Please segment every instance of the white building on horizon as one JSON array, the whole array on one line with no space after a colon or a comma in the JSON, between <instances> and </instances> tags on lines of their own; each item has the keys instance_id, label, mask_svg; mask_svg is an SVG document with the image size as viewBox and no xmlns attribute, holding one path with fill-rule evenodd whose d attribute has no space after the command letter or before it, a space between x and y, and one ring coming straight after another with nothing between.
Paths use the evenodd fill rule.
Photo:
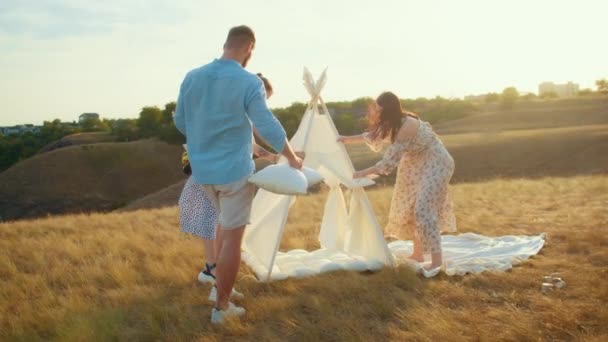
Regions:
<instances>
[{"instance_id":1,"label":"white building on horizon","mask_svg":"<svg viewBox=\"0 0 608 342\"><path fill-rule=\"evenodd\" d=\"M4 136L17 135L21 135L27 133L31 133L35 134L39 133L42 127L43 126L38 126L31 124L21 124L23 125L8 126L4 127L0 127L0 133Z\"/></svg>"},{"instance_id":2,"label":"white building on horizon","mask_svg":"<svg viewBox=\"0 0 608 342\"><path fill-rule=\"evenodd\" d=\"M562 84L558 84L551 82L544 82L539 85L538 89L539 91L539 97L544 95L553 93L557 95L558 97L562 98L573 97L577 96L580 89L579 84L571 82L566 83Z\"/></svg>"}]
</instances>

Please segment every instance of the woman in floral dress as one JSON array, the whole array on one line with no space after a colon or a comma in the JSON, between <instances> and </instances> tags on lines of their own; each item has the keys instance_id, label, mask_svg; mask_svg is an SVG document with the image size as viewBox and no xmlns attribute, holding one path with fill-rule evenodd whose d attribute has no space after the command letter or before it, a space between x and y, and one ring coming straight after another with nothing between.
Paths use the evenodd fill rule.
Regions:
<instances>
[{"instance_id":1,"label":"woman in floral dress","mask_svg":"<svg viewBox=\"0 0 608 342\"><path fill-rule=\"evenodd\" d=\"M424 255L430 253L432 262L430 268L424 270L426 276L429 271L431 276L438 273L442 263L441 231L456 231L456 226L448 186L454 170L454 160L433 130L430 124L421 120L415 114L402 110L398 97L389 91L378 96L375 105L370 107L368 132L357 136L341 137L337 140L344 143L365 142L375 151L379 153L384 142L390 144L382 159L372 167L354 173L354 178L361 178L376 174L389 174L397 167L397 177L391 204L388 223L385 229L385 235L404 239L405 233L413 233L413 254L409 257L417 262L424 262Z\"/></svg>"}]
</instances>

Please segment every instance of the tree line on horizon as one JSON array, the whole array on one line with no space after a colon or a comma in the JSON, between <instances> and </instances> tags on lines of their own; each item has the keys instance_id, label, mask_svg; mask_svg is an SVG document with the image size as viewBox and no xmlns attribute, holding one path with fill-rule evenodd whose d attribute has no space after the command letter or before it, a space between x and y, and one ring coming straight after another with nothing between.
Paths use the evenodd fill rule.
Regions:
<instances>
[{"instance_id":1,"label":"tree line on horizon","mask_svg":"<svg viewBox=\"0 0 608 342\"><path fill-rule=\"evenodd\" d=\"M106 132L116 137L117 141L124 142L150 138L156 138L171 144L183 144L186 138L175 128L172 118L176 102L169 102L162 108L155 106L144 106L136 119L87 119L80 123L63 123L58 119L44 122L39 133L27 133L20 135L0 136L0 173L16 163L32 156L48 145L68 135L84 132ZM434 124L449 120L459 119L478 112L482 105L497 105L504 109L511 109L517 101L528 101L540 98L533 94L522 94L514 87L507 87L500 93L489 93L478 96L481 101L443 98L438 96L434 98L400 99L403 108L416 113L424 120ZM367 128L367 107L374 99L364 97L350 101L326 102L339 133L344 135L359 134ZM290 138L297 129L307 107L307 103L295 102L288 106L271 109L285 129ZM580 91L578 96L587 96L597 94L608 95L608 79L596 80L597 92L586 89ZM547 94L539 99L551 99L558 96L555 94Z\"/></svg>"}]
</instances>

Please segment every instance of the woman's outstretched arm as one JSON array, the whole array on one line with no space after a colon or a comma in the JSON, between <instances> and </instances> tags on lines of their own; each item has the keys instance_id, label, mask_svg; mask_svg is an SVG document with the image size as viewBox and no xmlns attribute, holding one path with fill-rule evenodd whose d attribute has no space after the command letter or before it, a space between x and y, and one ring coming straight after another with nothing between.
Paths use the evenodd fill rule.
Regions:
<instances>
[{"instance_id":1,"label":"woman's outstretched arm","mask_svg":"<svg viewBox=\"0 0 608 342\"><path fill-rule=\"evenodd\" d=\"M358 171L354 174L353 178L361 178L366 177L373 174L378 175L387 175L391 173L395 168L397 168L403 156L408 150L408 144L401 141L397 141L388 148L384 154L383 158L379 161L373 166L364 170Z\"/></svg>"},{"instance_id":2,"label":"woman's outstretched arm","mask_svg":"<svg viewBox=\"0 0 608 342\"><path fill-rule=\"evenodd\" d=\"M365 142L365 140L366 133L350 136L344 136L340 135L337 140L339 142L346 144L356 143Z\"/></svg>"},{"instance_id":3,"label":"woman's outstretched arm","mask_svg":"<svg viewBox=\"0 0 608 342\"><path fill-rule=\"evenodd\" d=\"M357 171L353 174L353 178L355 179L368 177L372 176L371 178L380 174L380 170L375 166L373 166L363 170Z\"/></svg>"},{"instance_id":4,"label":"woman's outstretched arm","mask_svg":"<svg viewBox=\"0 0 608 342\"><path fill-rule=\"evenodd\" d=\"M405 151L400 148L396 148L395 145L391 145L385 154L382 159L373 166L363 170L357 171L353 174L353 178L362 178L367 177L371 175L387 175L391 173L393 169L397 167L402 156Z\"/></svg>"}]
</instances>

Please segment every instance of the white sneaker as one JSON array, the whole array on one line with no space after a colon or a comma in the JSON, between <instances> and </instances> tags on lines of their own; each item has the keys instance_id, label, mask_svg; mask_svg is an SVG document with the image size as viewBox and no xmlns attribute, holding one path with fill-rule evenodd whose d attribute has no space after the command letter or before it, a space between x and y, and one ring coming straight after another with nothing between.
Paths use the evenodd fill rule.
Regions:
<instances>
[{"instance_id":1,"label":"white sneaker","mask_svg":"<svg viewBox=\"0 0 608 342\"><path fill-rule=\"evenodd\" d=\"M422 273L425 278L431 278L437 276L441 270L441 266L430 269L427 269L424 267L421 268Z\"/></svg>"},{"instance_id":2,"label":"white sneaker","mask_svg":"<svg viewBox=\"0 0 608 342\"><path fill-rule=\"evenodd\" d=\"M211 318L211 324L220 324L224 323L225 319L232 317L238 317L244 315L246 311L244 308L235 305L231 302L228 303L228 308L221 310L214 308L212 309Z\"/></svg>"},{"instance_id":3,"label":"white sneaker","mask_svg":"<svg viewBox=\"0 0 608 342\"><path fill-rule=\"evenodd\" d=\"M216 281L214 277L205 273L206 272L201 271L198 276L198 281L202 283L208 283L215 284L215 280Z\"/></svg>"},{"instance_id":4,"label":"white sneaker","mask_svg":"<svg viewBox=\"0 0 608 342\"><path fill-rule=\"evenodd\" d=\"M208 297L209 301L216 302L217 300L217 290L216 286L213 286ZM245 296L241 293L237 291L233 288L231 294L231 299L238 300L243 300Z\"/></svg>"}]
</instances>

